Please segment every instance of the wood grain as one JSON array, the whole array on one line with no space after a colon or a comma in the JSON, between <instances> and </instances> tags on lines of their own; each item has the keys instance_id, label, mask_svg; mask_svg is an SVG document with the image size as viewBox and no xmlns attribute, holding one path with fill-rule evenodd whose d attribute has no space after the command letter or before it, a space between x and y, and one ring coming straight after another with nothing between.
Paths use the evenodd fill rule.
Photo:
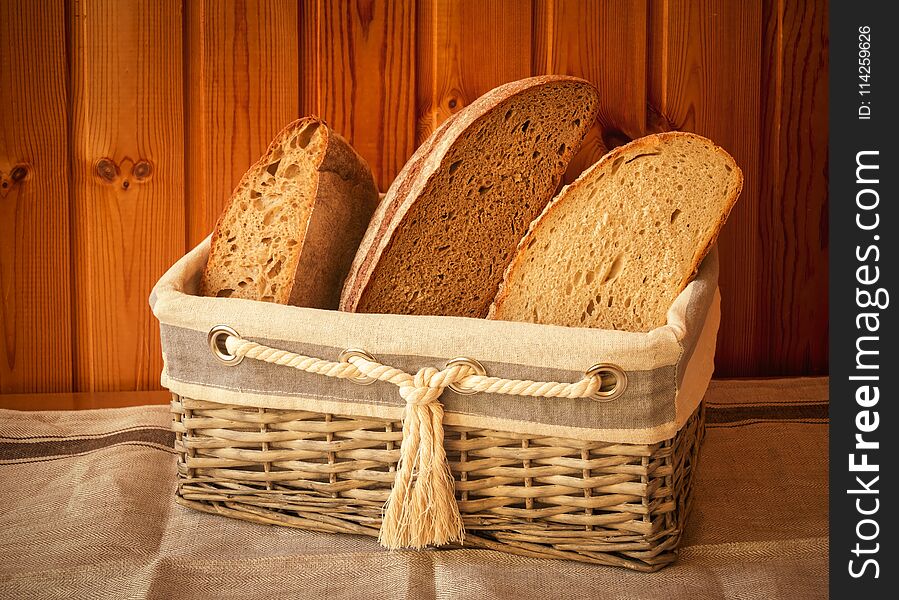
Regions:
<instances>
[{"instance_id":1,"label":"wood grain","mask_svg":"<svg viewBox=\"0 0 899 600\"><path fill-rule=\"evenodd\" d=\"M747 369L753 373L788 373L825 374L828 366L828 71L829 65L827 47L828 11L826 2L791 3L780 0L767 0L764 4L764 36L762 46L762 131L759 215L760 240L765 250L758 268L762 290L777 291L760 304L764 326L760 333L766 345L763 355Z\"/></svg>"},{"instance_id":2,"label":"wood grain","mask_svg":"<svg viewBox=\"0 0 899 600\"><path fill-rule=\"evenodd\" d=\"M531 76L531 48L532 8L530 0L497 0L489 2L470 0L451 2L440 0L419 0L416 43L418 74L416 92L418 109L416 145L420 144L448 117L496 86Z\"/></svg>"},{"instance_id":3,"label":"wood grain","mask_svg":"<svg viewBox=\"0 0 899 600\"><path fill-rule=\"evenodd\" d=\"M72 83L73 203L75 298L75 391L131 390L157 388L162 364L157 324L148 307L147 298L158 277L185 252L184 153L182 67L182 13L177 0L79 0L71 6Z\"/></svg>"},{"instance_id":4,"label":"wood grain","mask_svg":"<svg viewBox=\"0 0 899 600\"><path fill-rule=\"evenodd\" d=\"M647 74L647 36L648 16L646 0L631 0L612 2L597 0L535 0L534 74L562 74L578 76L592 82L599 92L600 102L597 123L588 134L580 151L570 164L564 180L569 182L614 147L646 134Z\"/></svg>"},{"instance_id":5,"label":"wood grain","mask_svg":"<svg viewBox=\"0 0 899 600\"><path fill-rule=\"evenodd\" d=\"M351 143L370 165L377 184L384 192L414 150L415 30L415 4L411 2L390 2L370 0L303 0L301 26L303 39L316 40L314 47L303 44L302 73L314 76L314 85L304 84L303 112L318 114Z\"/></svg>"},{"instance_id":6,"label":"wood grain","mask_svg":"<svg viewBox=\"0 0 899 600\"><path fill-rule=\"evenodd\" d=\"M299 116L299 27L297 3L292 0L267 0L259 2L202 0L186 2L187 88L186 116L187 126L186 183L188 222L188 245L193 247L209 234L241 176L266 150L270 142L284 126Z\"/></svg>"},{"instance_id":7,"label":"wood grain","mask_svg":"<svg viewBox=\"0 0 899 600\"><path fill-rule=\"evenodd\" d=\"M413 150L444 119L496 85L535 74L564 73L586 77L600 88L602 134L595 128L568 174L572 177L610 146L659 129L678 128L705 134L732 152L744 171L747 186L720 239L724 320L719 337L717 376L819 374L827 372L827 115L828 19L826 1L749 3L679 0L461 0L234 0L228 1L70 0L44 3L0 0L0 299L0 393L157 388L161 362L156 323L147 307L147 296L157 277L189 247L207 236L237 180L284 124L303 113L317 113L348 138L370 163L384 191Z\"/></svg>"},{"instance_id":8,"label":"wood grain","mask_svg":"<svg viewBox=\"0 0 899 600\"><path fill-rule=\"evenodd\" d=\"M695 132L710 138L731 153L743 171L745 180L742 195L720 237L722 316L716 360L716 376L741 376L759 373L756 367L767 359L768 341L762 336L766 307L772 290L763 288L760 277L766 250L759 237L760 96L762 24L761 5L755 3L679 0L651 0L649 99L652 108L677 129Z\"/></svg>"},{"instance_id":9,"label":"wood grain","mask_svg":"<svg viewBox=\"0 0 899 600\"><path fill-rule=\"evenodd\" d=\"M69 180L67 155L65 15L63 3L37 3L24 0L0 0L0 139L0 393L69 390L72 384L71 279L69 221Z\"/></svg>"}]
</instances>

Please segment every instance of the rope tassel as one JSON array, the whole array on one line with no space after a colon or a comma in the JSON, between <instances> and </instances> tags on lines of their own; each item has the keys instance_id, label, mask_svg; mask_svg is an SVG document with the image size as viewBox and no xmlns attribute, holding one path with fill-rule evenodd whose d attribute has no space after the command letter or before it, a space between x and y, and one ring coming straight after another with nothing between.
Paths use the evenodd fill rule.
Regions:
<instances>
[{"instance_id":1,"label":"rope tassel","mask_svg":"<svg viewBox=\"0 0 899 600\"><path fill-rule=\"evenodd\" d=\"M431 367L422 369L404 385L400 385L400 394L406 401L403 417L403 436L394 484L385 508L378 541L387 548L420 548L431 545L441 545L464 540L464 529L461 516L455 498L454 482L444 447L443 410L439 398L444 388L456 378L463 367L455 367L442 371Z\"/></svg>"}]
</instances>

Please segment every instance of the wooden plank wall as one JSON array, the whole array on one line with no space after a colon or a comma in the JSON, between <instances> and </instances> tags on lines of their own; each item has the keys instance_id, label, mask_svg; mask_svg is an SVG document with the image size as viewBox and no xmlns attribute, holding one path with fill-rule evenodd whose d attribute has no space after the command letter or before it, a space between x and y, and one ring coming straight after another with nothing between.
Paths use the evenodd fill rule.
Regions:
<instances>
[{"instance_id":1,"label":"wooden plank wall","mask_svg":"<svg viewBox=\"0 0 899 600\"><path fill-rule=\"evenodd\" d=\"M340 0L54 0L41 3L0 0L0 359L0 392L99 391L156 389L161 365L157 328L146 303L150 288L166 267L209 233L234 184L282 126L304 113L322 115L369 160L381 188L385 190L411 153L444 119L496 85L533 74L562 73L585 77L599 86L602 114L568 173L570 179L614 145L654 131L679 128L710 136L732 153L746 172L744 193L721 238L723 308L717 376L811 375L827 373L827 3L823 0L805 3L672 0Z\"/></svg>"},{"instance_id":2,"label":"wooden plank wall","mask_svg":"<svg viewBox=\"0 0 899 600\"><path fill-rule=\"evenodd\" d=\"M162 363L156 322L148 310L147 293L161 273L185 252L184 139L181 6L177 0L79 0L70 5L71 167L73 266L73 326L74 390L82 391L155 388Z\"/></svg>"},{"instance_id":3,"label":"wooden plank wall","mask_svg":"<svg viewBox=\"0 0 899 600\"><path fill-rule=\"evenodd\" d=\"M72 343L73 339L70 215L66 71L66 14L62 3L40 5L29 0L0 1L0 393L23 391L56 392L71 390L73 379Z\"/></svg>"}]
</instances>

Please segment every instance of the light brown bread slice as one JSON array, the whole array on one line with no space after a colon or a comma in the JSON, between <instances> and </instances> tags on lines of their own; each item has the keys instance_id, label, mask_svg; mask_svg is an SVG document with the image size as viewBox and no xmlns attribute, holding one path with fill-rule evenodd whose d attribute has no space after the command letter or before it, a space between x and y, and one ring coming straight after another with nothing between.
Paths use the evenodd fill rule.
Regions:
<instances>
[{"instance_id":1,"label":"light brown bread slice","mask_svg":"<svg viewBox=\"0 0 899 600\"><path fill-rule=\"evenodd\" d=\"M379 207L360 246L342 293L341 310L380 313L485 316L507 265L529 223L540 213L555 191L567 165L595 119L598 101L596 90L585 80L562 76L542 76L509 83L486 94L445 122L416 152L398 176Z\"/></svg>"},{"instance_id":2,"label":"light brown bread slice","mask_svg":"<svg viewBox=\"0 0 899 600\"><path fill-rule=\"evenodd\" d=\"M529 229L506 272L499 292L488 316L493 319L635 331L647 331L665 323L668 308L690 280L717 237L742 188L743 175L730 155L707 139L690 133L671 132L644 137L611 151L561 192Z\"/></svg>"},{"instance_id":3,"label":"light brown bread slice","mask_svg":"<svg viewBox=\"0 0 899 600\"><path fill-rule=\"evenodd\" d=\"M306 117L288 125L273 141L265 155L247 171L236 188L213 233L210 254L201 284L202 295L243 298L320 308L337 309L341 288L359 242L378 203L378 193L368 166L344 139L315 117Z\"/></svg>"}]
</instances>

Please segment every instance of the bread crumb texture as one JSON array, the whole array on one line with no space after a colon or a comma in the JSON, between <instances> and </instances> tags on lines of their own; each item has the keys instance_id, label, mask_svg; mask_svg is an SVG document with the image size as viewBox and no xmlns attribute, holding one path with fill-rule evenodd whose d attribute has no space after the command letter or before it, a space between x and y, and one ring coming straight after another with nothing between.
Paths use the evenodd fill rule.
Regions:
<instances>
[{"instance_id":1,"label":"bread crumb texture","mask_svg":"<svg viewBox=\"0 0 899 600\"><path fill-rule=\"evenodd\" d=\"M499 103L460 134L443 156L440 165L396 229L360 297L357 312L447 315L484 317L496 293L504 271L529 224L540 213L554 193L568 163L591 125L596 105L595 92L584 83L565 81L532 87Z\"/></svg>"},{"instance_id":2,"label":"bread crumb texture","mask_svg":"<svg viewBox=\"0 0 899 600\"><path fill-rule=\"evenodd\" d=\"M316 170L327 144L327 134L322 123L312 120L301 127L286 130L273 144L268 154L246 174L235 191L216 228L213 247L205 273L203 295L243 298L282 303L288 302L317 187Z\"/></svg>"},{"instance_id":3,"label":"bread crumb texture","mask_svg":"<svg viewBox=\"0 0 899 600\"><path fill-rule=\"evenodd\" d=\"M714 241L742 188L742 174L731 157L707 139L692 134L670 133L641 138L610 153L560 194L524 239L491 312L491 318L570 326L582 326L634 331L647 331L665 323L667 310L693 275Z\"/></svg>"}]
</instances>

